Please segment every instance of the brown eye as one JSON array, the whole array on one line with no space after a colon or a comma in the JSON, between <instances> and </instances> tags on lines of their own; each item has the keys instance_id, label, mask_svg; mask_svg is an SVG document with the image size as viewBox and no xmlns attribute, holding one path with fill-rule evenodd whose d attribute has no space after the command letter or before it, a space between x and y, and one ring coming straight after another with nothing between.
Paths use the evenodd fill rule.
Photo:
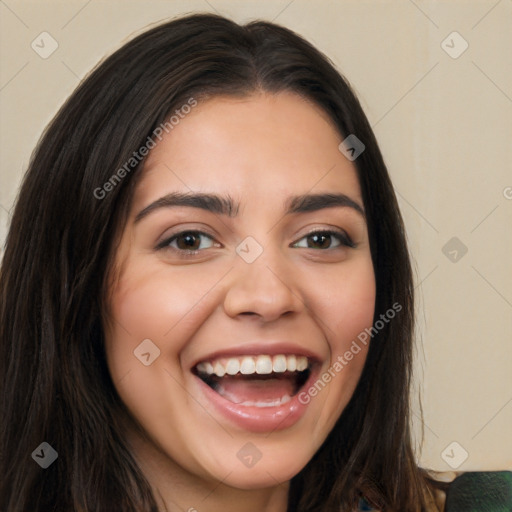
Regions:
<instances>
[{"instance_id":1,"label":"brown eye","mask_svg":"<svg viewBox=\"0 0 512 512\"><path fill-rule=\"evenodd\" d=\"M178 249L183 250L196 250L200 248L201 242L200 236L193 232L187 232L178 235L175 239Z\"/></svg>"},{"instance_id":2,"label":"brown eye","mask_svg":"<svg viewBox=\"0 0 512 512\"><path fill-rule=\"evenodd\" d=\"M332 236L330 234L320 233L315 233L307 237L309 242L311 243L310 247L315 248L326 249L331 247L332 240Z\"/></svg>"},{"instance_id":3,"label":"brown eye","mask_svg":"<svg viewBox=\"0 0 512 512\"><path fill-rule=\"evenodd\" d=\"M333 249L341 246L354 247L354 244L346 234L342 232L332 231L317 231L307 235L293 245L293 247L301 248L324 249Z\"/></svg>"},{"instance_id":4,"label":"brown eye","mask_svg":"<svg viewBox=\"0 0 512 512\"><path fill-rule=\"evenodd\" d=\"M194 253L201 250L210 248L215 245L212 237L205 233L198 231L183 231L172 236L161 243L158 247L160 249L170 249L178 251Z\"/></svg>"}]
</instances>

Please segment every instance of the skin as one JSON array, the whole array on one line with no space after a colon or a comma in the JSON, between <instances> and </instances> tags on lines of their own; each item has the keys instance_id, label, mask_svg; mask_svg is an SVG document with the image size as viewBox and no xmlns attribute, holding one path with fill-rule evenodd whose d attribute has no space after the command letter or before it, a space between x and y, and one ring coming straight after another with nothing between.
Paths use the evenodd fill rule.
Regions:
<instances>
[{"instance_id":1,"label":"skin","mask_svg":"<svg viewBox=\"0 0 512 512\"><path fill-rule=\"evenodd\" d=\"M361 192L354 165L337 148L343 138L323 111L292 92L276 94L258 93L244 98L216 97L198 105L150 152L135 192L128 219L116 250L109 305L110 315L106 328L106 346L109 369L118 392L134 421L126 425L134 453L156 494L162 510L285 512L289 480L306 465L330 432L353 393L364 364L368 347L363 348L311 401L304 415L294 426L273 432L253 433L236 426L218 413L198 388L198 379L191 372L191 364L220 349L236 349L257 339L264 355L266 342L289 340L321 356L321 375L347 350L360 332L373 324L375 284L365 217L352 208L336 206L315 211L285 214L286 199L293 194L343 193L362 206ZM226 216L186 206L159 208L135 223L136 214L158 198L175 191L218 193L241 203L236 216ZM206 231L211 237L197 237L198 253L187 257L177 252L185 246L174 239L170 248L156 249L156 245L176 234L193 230ZM333 236L320 249L308 235L313 230L343 230L357 246L345 247ZM143 339L151 339L161 352L150 366L143 365L132 353ZM246 263L235 250L248 235L254 238L264 250L253 263ZM250 468L241 463L236 453L249 441L263 454L260 460Z\"/></svg>"}]
</instances>

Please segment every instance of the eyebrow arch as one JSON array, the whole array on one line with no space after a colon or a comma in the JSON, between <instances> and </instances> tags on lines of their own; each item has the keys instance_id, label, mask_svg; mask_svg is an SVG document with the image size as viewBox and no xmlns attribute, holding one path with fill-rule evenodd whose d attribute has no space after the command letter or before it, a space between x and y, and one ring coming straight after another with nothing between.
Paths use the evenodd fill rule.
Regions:
<instances>
[{"instance_id":1,"label":"eyebrow arch","mask_svg":"<svg viewBox=\"0 0 512 512\"><path fill-rule=\"evenodd\" d=\"M340 194L324 193L322 194L306 194L292 197L287 200L287 214L294 213L301 213L319 210L332 207L347 207L353 209L365 219L365 213L363 207L358 203L345 194Z\"/></svg>"},{"instance_id":2,"label":"eyebrow arch","mask_svg":"<svg viewBox=\"0 0 512 512\"><path fill-rule=\"evenodd\" d=\"M167 208L183 206L202 209L217 214L234 217L238 214L240 204L232 199L229 195L225 196L220 196L215 194L203 193L188 193L172 192L158 199L144 208L136 215L134 223L137 223L152 212L162 208ZM286 214L301 213L310 212L332 207L347 207L353 209L364 218L365 214L362 206L351 198L344 194L321 193L323 194L305 194L288 198L286 205Z\"/></svg>"},{"instance_id":3,"label":"eyebrow arch","mask_svg":"<svg viewBox=\"0 0 512 512\"><path fill-rule=\"evenodd\" d=\"M215 194L199 193L186 193L174 192L163 196L147 206L136 215L134 222L136 223L149 214L157 209L184 206L202 209L213 213L227 216L234 217L238 214L239 204L236 204L230 196L223 197Z\"/></svg>"}]
</instances>

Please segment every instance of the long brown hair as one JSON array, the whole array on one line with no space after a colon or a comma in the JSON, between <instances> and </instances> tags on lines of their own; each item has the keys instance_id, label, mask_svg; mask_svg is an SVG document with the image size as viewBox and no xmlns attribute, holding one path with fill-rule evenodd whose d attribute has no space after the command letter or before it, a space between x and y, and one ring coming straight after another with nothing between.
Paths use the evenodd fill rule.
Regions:
<instances>
[{"instance_id":1,"label":"long brown hair","mask_svg":"<svg viewBox=\"0 0 512 512\"><path fill-rule=\"evenodd\" d=\"M245 96L257 91L293 91L316 103L330 116L343 138L353 133L365 144L365 150L355 161L364 202L377 287L375 321L397 302L403 309L373 337L358 388L328 438L306 467L291 480L289 511L351 511L362 494L382 510L423 511L430 493L426 476L417 468L411 444L409 398L412 359L414 311L412 275L401 215L384 161L370 126L350 86L325 56L292 31L268 22L253 22L243 26L214 15L192 15L157 26L130 41L99 65L75 91L48 126L32 156L16 202L0 274L1 453L0 509L11 512L29 511L146 512L158 510L150 489L121 433L119 417L126 413L109 375L105 357L102 318L106 308L104 279L111 265L117 235L122 231L134 187L144 163L135 164L103 198L95 194L171 114L193 97L199 101L217 95ZM31 453L42 442L48 442L58 453L58 460L44 471L32 460Z\"/></svg>"}]
</instances>

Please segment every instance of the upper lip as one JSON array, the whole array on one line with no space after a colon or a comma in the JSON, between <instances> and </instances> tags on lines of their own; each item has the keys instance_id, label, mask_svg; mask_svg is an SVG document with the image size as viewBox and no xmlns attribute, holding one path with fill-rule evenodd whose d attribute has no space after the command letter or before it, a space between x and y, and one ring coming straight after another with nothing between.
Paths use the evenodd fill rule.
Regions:
<instances>
[{"instance_id":1,"label":"upper lip","mask_svg":"<svg viewBox=\"0 0 512 512\"><path fill-rule=\"evenodd\" d=\"M255 342L241 346L221 349L199 357L192 363L191 368L195 368L199 363L221 358L226 358L244 356L249 356L268 355L272 356L281 354L286 355L291 355L306 356L310 361L318 363L324 360L319 354L309 349L295 343L283 342L276 342L262 341L260 342Z\"/></svg>"}]
</instances>

